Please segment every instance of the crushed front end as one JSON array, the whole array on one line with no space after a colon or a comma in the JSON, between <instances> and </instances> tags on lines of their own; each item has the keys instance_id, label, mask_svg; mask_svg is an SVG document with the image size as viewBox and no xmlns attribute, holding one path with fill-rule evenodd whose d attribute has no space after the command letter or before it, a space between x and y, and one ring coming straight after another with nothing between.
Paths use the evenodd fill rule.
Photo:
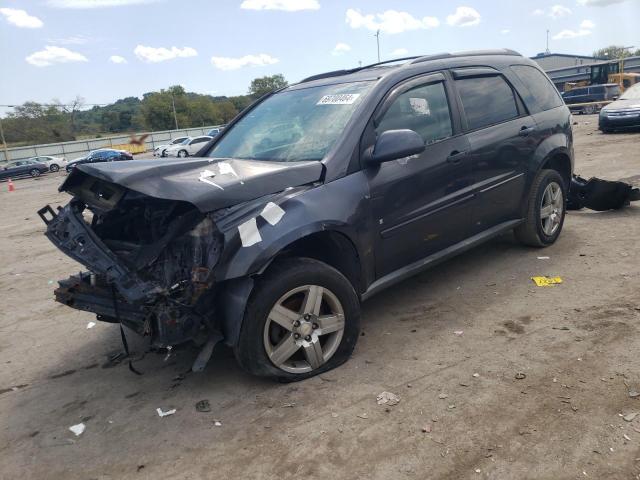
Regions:
<instances>
[{"instance_id":1,"label":"crushed front end","mask_svg":"<svg viewBox=\"0 0 640 480\"><path fill-rule=\"evenodd\" d=\"M73 308L96 313L99 320L123 324L142 335L150 336L155 348L172 346L201 336L205 339L217 331L215 305L215 284L213 270L222 254L223 238L210 213L203 213L189 202L155 198L90 175L74 172L61 188L74 196L70 203L56 212L48 205L38 212L47 226L46 235L60 250L86 267L88 271L60 281L54 295L57 301Z\"/></svg>"}]
</instances>

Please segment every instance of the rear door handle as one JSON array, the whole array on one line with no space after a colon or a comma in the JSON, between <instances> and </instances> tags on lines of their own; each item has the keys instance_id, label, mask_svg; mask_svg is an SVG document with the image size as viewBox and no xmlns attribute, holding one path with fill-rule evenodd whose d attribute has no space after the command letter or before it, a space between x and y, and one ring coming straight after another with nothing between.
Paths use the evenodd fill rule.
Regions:
<instances>
[{"instance_id":1,"label":"rear door handle","mask_svg":"<svg viewBox=\"0 0 640 480\"><path fill-rule=\"evenodd\" d=\"M453 151L449 155L446 160L448 163L457 164L467 155L467 152Z\"/></svg>"},{"instance_id":2,"label":"rear door handle","mask_svg":"<svg viewBox=\"0 0 640 480\"><path fill-rule=\"evenodd\" d=\"M519 136L525 137L529 135L535 131L537 129L534 127L530 127L524 126L520 129L519 134Z\"/></svg>"}]
</instances>

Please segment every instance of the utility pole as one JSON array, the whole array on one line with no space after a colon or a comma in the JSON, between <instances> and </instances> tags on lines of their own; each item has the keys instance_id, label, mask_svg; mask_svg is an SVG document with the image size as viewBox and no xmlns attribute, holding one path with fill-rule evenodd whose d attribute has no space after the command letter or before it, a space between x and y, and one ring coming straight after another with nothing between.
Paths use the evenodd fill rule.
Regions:
<instances>
[{"instance_id":1,"label":"utility pole","mask_svg":"<svg viewBox=\"0 0 640 480\"><path fill-rule=\"evenodd\" d=\"M375 35L377 43L377 53L378 63L381 61L380 56L380 44L379 40L380 34L380 30L378 29Z\"/></svg>"},{"instance_id":2,"label":"utility pole","mask_svg":"<svg viewBox=\"0 0 640 480\"><path fill-rule=\"evenodd\" d=\"M174 97L173 93L171 91L172 106L175 124L175 129L177 130L179 129L176 111Z\"/></svg>"},{"instance_id":3,"label":"utility pole","mask_svg":"<svg viewBox=\"0 0 640 480\"><path fill-rule=\"evenodd\" d=\"M10 159L9 153L5 139L3 130L2 125L2 118L0 115L0 140L2 141L3 149L5 157L5 161L9 163Z\"/></svg>"},{"instance_id":4,"label":"utility pole","mask_svg":"<svg viewBox=\"0 0 640 480\"><path fill-rule=\"evenodd\" d=\"M545 52L546 54L550 54L549 43L549 37L550 31L548 28L546 31L546 48Z\"/></svg>"}]
</instances>

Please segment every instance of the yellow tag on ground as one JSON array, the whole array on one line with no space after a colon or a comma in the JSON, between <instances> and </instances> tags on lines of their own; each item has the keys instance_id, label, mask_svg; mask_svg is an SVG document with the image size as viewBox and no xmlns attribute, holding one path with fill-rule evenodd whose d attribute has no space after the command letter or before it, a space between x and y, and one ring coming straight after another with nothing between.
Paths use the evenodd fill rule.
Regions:
<instances>
[{"instance_id":1,"label":"yellow tag on ground","mask_svg":"<svg viewBox=\"0 0 640 480\"><path fill-rule=\"evenodd\" d=\"M530 278L535 282L537 286L542 287L546 287L562 283L562 279L563 278L559 277L536 276Z\"/></svg>"}]
</instances>

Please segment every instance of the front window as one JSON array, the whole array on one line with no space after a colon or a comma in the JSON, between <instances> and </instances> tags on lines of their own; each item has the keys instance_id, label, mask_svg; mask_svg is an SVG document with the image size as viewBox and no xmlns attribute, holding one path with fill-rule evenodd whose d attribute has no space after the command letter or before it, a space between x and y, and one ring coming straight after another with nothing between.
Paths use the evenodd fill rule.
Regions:
<instances>
[{"instance_id":1,"label":"front window","mask_svg":"<svg viewBox=\"0 0 640 480\"><path fill-rule=\"evenodd\" d=\"M631 87L627 90L622 95L619 99L629 100L633 99L634 100L640 100L640 83Z\"/></svg>"},{"instance_id":2,"label":"front window","mask_svg":"<svg viewBox=\"0 0 640 480\"><path fill-rule=\"evenodd\" d=\"M236 123L215 146L209 153L209 157L280 161L321 160L329 151L343 131L347 123L372 86L372 82L357 82L290 90L275 94L262 102Z\"/></svg>"}]
</instances>

